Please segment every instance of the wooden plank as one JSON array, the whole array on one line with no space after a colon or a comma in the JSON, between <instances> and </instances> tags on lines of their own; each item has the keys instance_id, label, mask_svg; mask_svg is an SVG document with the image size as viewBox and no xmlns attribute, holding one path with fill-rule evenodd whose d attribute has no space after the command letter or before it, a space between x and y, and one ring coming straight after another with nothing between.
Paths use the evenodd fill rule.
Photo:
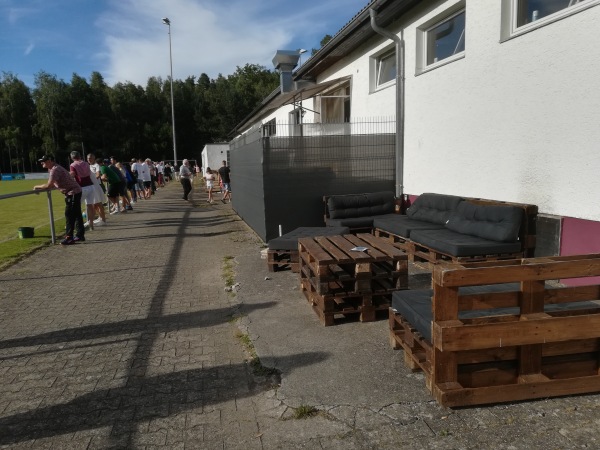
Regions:
<instances>
[{"instance_id":1,"label":"wooden plank","mask_svg":"<svg viewBox=\"0 0 600 450\"><path fill-rule=\"evenodd\" d=\"M300 257L306 252L307 253L318 262L333 262L331 255L326 252L313 238L308 237L304 238L301 238L298 240Z\"/></svg>"},{"instance_id":2,"label":"wooden plank","mask_svg":"<svg viewBox=\"0 0 600 450\"><path fill-rule=\"evenodd\" d=\"M449 407L469 406L492 403L498 403L520 401L524 400L596 392L600 392L600 375L575 378L554 380L519 384L446 390L441 386L434 386L433 396L444 406Z\"/></svg>"},{"instance_id":3,"label":"wooden plank","mask_svg":"<svg viewBox=\"0 0 600 450\"><path fill-rule=\"evenodd\" d=\"M544 313L544 304L545 280L536 280L532 281L525 281L521 283L521 315L529 315L528 320L532 319L531 315L535 314ZM537 344L521 346L519 353L519 376L522 377L541 373L542 361L542 343Z\"/></svg>"},{"instance_id":4,"label":"wooden plank","mask_svg":"<svg viewBox=\"0 0 600 450\"><path fill-rule=\"evenodd\" d=\"M459 268L455 270L446 269L436 271L435 281L444 286L465 286L539 280L550 280L555 279L600 276L600 259L574 260L563 263L555 261L538 264L531 260L524 260L523 265L515 266L503 266L480 268Z\"/></svg>"},{"instance_id":5,"label":"wooden plank","mask_svg":"<svg viewBox=\"0 0 600 450\"><path fill-rule=\"evenodd\" d=\"M359 237L366 242L371 246L377 249L386 254L386 255L395 259L399 259L408 258L405 252L401 250L392 244L385 240L369 234L360 234L356 236Z\"/></svg>"},{"instance_id":6,"label":"wooden plank","mask_svg":"<svg viewBox=\"0 0 600 450\"><path fill-rule=\"evenodd\" d=\"M548 342L558 342L591 338L600 338L600 314L565 317L548 317L529 320L457 326L456 321L437 321L433 323L432 329L434 346L442 351L458 351L524 345L540 344Z\"/></svg>"},{"instance_id":7,"label":"wooden plank","mask_svg":"<svg viewBox=\"0 0 600 450\"><path fill-rule=\"evenodd\" d=\"M345 236L348 241L352 243L356 247L367 247L368 249L365 253L372 259L375 261L383 261L391 259L389 256L372 245L367 240L360 238L363 236L367 236L374 237L369 234L359 234L355 236L349 235Z\"/></svg>"},{"instance_id":8,"label":"wooden plank","mask_svg":"<svg viewBox=\"0 0 600 450\"><path fill-rule=\"evenodd\" d=\"M353 248L357 246L347 239L352 235L346 235L342 236L332 236L327 238L344 253L344 261L351 261L355 262L364 261L368 261L372 259L370 255L366 252L362 252L352 251L352 247ZM340 255L340 261L342 258Z\"/></svg>"}]
</instances>

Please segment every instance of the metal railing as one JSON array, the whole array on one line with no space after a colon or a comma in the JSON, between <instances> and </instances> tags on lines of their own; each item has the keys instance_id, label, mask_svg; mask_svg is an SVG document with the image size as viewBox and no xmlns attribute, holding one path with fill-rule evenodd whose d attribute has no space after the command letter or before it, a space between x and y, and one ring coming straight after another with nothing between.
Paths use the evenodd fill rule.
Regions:
<instances>
[{"instance_id":1,"label":"metal railing","mask_svg":"<svg viewBox=\"0 0 600 450\"><path fill-rule=\"evenodd\" d=\"M50 225L52 243L55 244L56 242L56 234L55 230L53 210L52 203L52 197L51 192L56 189L44 189L42 190L30 191L14 193L10 194L0 195L0 200L24 196L33 194L38 195L43 192L46 192L48 200L48 206Z\"/></svg>"}]
</instances>

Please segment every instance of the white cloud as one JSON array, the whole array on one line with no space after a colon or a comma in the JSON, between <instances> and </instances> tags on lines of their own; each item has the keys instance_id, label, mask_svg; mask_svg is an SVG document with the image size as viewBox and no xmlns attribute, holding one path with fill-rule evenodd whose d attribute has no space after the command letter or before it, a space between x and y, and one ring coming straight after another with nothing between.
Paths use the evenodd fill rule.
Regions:
<instances>
[{"instance_id":1,"label":"white cloud","mask_svg":"<svg viewBox=\"0 0 600 450\"><path fill-rule=\"evenodd\" d=\"M24 55L28 55L32 52L35 47L35 45L34 43L30 43L27 47L24 52Z\"/></svg>"},{"instance_id":2,"label":"white cloud","mask_svg":"<svg viewBox=\"0 0 600 450\"><path fill-rule=\"evenodd\" d=\"M109 84L121 81L128 81L145 86L149 76L167 77L170 71L168 29L161 20L164 16L171 20L173 67L174 79L181 79L206 73L213 79L220 73L225 75L233 73L236 67L251 63L261 64L271 69L271 60L277 49L286 49L299 40L296 36L303 36L316 47L324 34L333 34L339 30L324 29L327 15L342 8L352 8L348 0L305 0L302 4L285 0L112 0L109 8L98 21L97 25L104 33L105 50L97 55L106 65L101 71ZM354 3L364 4L364 0L354 0ZM312 48L305 43L297 47Z\"/></svg>"}]
</instances>

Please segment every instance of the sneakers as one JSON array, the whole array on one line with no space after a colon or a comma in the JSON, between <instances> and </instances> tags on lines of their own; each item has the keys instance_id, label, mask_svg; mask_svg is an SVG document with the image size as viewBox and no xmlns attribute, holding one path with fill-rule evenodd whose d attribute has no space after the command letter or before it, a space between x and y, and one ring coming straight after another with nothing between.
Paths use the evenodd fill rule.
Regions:
<instances>
[{"instance_id":1,"label":"sneakers","mask_svg":"<svg viewBox=\"0 0 600 450\"><path fill-rule=\"evenodd\" d=\"M125 210L130 211L134 210L133 209L131 205L126 205Z\"/></svg>"},{"instance_id":2,"label":"sneakers","mask_svg":"<svg viewBox=\"0 0 600 450\"><path fill-rule=\"evenodd\" d=\"M94 222L93 222L95 227L101 226L105 226L106 225L106 221L103 220L99 218L99 219L94 220Z\"/></svg>"},{"instance_id":3,"label":"sneakers","mask_svg":"<svg viewBox=\"0 0 600 450\"><path fill-rule=\"evenodd\" d=\"M73 243L80 242L85 242L85 238L83 237L77 237L77 236L72 239Z\"/></svg>"},{"instance_id":4,"label":"sneakers","mask_svg":"<svg viewBox=\"0 0 600 450\"><path fill-rule=\"evenodd\" d=\"M89 228L90 226L90 222L89 220L85 222L84 221L84 225L83 223L84 228ZM95 224L95 221L94 222Z\"/></svg>"},{"instance_id":5,"label":"sneakers","mask_svg":"<svg viewBox=\"0 0 600 450\"><path fill-rule=\"evenodd\" d=\"M117 209L116 209L112 211L111 210L110 215L120 214L119 213L121 212Z\"/></svg>"},{"instance_id":6,"label":"sneakers","mask_svg":"<svg viewBox=\"0 0 600 450\"><path fill-rule=\"evenodd\" d=\"M64 246L69 245L71 245L75 243L76 242L72 237L68 236L67 236L59 243Z\"/></svg>"}]
</instances>

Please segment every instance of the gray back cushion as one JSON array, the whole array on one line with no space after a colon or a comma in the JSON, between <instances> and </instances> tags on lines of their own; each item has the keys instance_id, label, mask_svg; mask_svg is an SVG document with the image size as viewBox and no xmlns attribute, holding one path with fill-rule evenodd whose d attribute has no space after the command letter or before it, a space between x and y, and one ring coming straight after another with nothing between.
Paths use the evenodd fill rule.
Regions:
<instances>
[{"instance_id":1,"label":"gray back cushion","mask_svg":"<svg viewBox=\"0 0 600 450\"><path fill-rule=\"evenodd\" d=\"M522 209L514 206L503 206L477 205L464 200L451 215L446 225L446 228L460 233L500 242L516 242L518 239L518 235L522 219Z\"/></svg>"},{"instance_id":2,"label":"gray back cushion","mask_svg":"<svg viewBox=\"0 0 600 450\"><path fill-rule=\"evenodd\" d=\"M395 197L393 191L384 191L382 192L359 194L335 195L328 198L327 205L330 219L338 219L388 214L394 212L395 204Z\"/></svg>"},{"instance_id":3,"label":"gray back cushion","mask_svg":"<svg viewBox=\"0 0 600 450\"><path fill-rule=\"evenodd\" d=\"M436 224L444 225L448 220L451 214L463 199L457 196L429 193L422 193L407 210L406 213L411 219L429 222Z\"/></svg>"}]
</instances>

